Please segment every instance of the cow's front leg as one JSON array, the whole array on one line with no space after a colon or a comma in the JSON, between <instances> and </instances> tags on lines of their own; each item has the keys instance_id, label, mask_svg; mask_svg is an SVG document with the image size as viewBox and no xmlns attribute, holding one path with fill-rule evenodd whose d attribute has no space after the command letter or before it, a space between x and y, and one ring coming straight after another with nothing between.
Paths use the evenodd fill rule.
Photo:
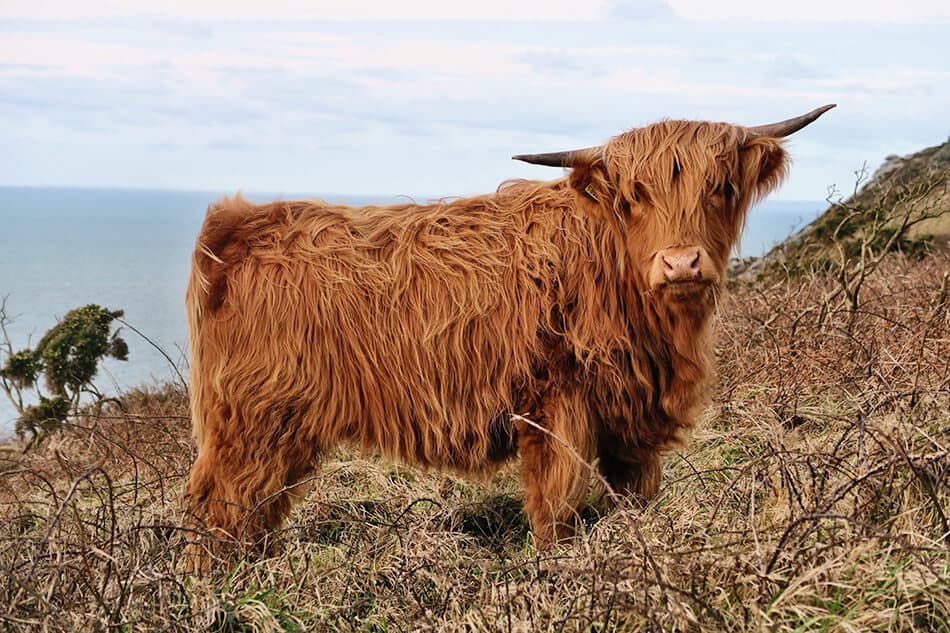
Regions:
<instances>
[{"instance_id":1,"label":"cow's front leg","mask_svg":"<svg viewBox=\"0 0 950 633\"><path fill-rule=\"evenodd\" d=\"M521 419L518 424L519 447L522 461L522 473L526 491L525 509L531 521L536 547L543 548L553 543L573 536L578 513L586 497L590 479L589 464L593 456L588 414L581 402L561 396L547 398L536 420Z\"/></svg>"}]
</instances>

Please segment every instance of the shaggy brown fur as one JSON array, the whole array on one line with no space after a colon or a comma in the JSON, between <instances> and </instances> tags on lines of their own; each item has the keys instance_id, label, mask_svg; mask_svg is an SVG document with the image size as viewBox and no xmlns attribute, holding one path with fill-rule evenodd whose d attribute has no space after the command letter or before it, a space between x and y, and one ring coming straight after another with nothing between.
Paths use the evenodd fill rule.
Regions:
<instances>
[{"instance_id":1,"label":"shaggy brown fur","mask_svg":"<svg viewBox=\"0 0 950 633\"><path fill-rule=\"evenodd\" d=\"M238 196L210 207L196 246L187 300L192 350L192 411L199 452L185 496L196 521L242 542L253 542L278 525L290 508L293 486L314 471L322 455L341 442L417 465L483 474L520 452L528 512L539 544L570 533L570 523L587 491L588 473L573 453L595 461L615 489L649 498L660 485L660 453L674 445L694 422L706 388L710 366L710 321L730 250L737 241L749 204L777 186L786 169L786 154L777 140L751 137L742 127L702 122L666 121L619 135L604 145L602 155L551 182L515 181L503 184L495 194L429 204L354 208L307 200L254 205ZM650 271L658 252L677 245L703 248L703 279L684 283L650 283ZM543 432L511 414L521 414L549 432Z\"/></svg>"}]
</instances>

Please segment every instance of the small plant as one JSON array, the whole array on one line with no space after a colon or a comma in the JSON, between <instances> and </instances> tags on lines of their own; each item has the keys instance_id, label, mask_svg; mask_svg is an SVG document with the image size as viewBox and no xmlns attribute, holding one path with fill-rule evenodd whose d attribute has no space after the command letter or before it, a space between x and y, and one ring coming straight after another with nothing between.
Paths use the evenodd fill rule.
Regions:
<instances>
[{"instance_id":1,"label":"small plant","mask_svg":"<svg viewBox=\"0 0 950 633\"><path fill-rule=\"evenodd\" d=\"M0 305L0 351L6 358L0 370L0 386L20 415L16 423L16 432L21 438L28 433L32 436L27 445L28 449L58 428L72 415L77 412L83 394L91 394L98 404L106 399L92 382L101 361L107 356L127 361L129 347L119 335L119 328L112 332L112 322L124 313L120 310L112 311L93 304L71 310L52 328L44 335L34 349L28 348L15 352L6 327L13 320L7 315L5 298ZM38 404L27 404L23 393L34 388L38 399ZM47 394L41 390L38 383L42 375Z\"/></svg>"}]
</instances>

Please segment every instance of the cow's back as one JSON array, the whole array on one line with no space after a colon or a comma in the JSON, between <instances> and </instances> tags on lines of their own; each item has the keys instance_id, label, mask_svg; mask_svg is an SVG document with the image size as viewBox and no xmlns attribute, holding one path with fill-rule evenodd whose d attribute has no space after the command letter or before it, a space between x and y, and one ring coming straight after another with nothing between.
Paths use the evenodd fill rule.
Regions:
<instances>
[{"instance_id":1,"label":"cow's back","mask_svg":"<svg viewBox=\"0 0 950 633\"><path fill-rule=\"evenodd\" d=\"M526 230L526 216L500 210L489 196L448 204L353 208L311 202L279 202L258 206L237 197L210 207L195 248L188 300L193 369L193 411L197 436L203 434L203 412L208 406L229 407L236 425L270 416L278 430L282 419L300 418L300 428L318 448L349 439L366 449L379 449L415 463L478 470L486 467L507 432L492 425L514 409L513 385L524 384L537 357L542 297L557 256L543 231Z\"/></svg>"}]
</instances>

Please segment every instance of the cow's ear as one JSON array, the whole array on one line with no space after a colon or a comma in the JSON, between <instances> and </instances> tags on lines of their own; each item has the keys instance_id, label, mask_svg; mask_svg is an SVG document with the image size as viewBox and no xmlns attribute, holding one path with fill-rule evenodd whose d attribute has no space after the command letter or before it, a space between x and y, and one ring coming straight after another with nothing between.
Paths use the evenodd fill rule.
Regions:
<instances>
[{"instance_id":1,"label":"cow's ear","mask_svg":"<svg viewBox=\"0 0 950 633\"><path fill-rule=\"evenodd\" d=\"M742 165L742 172L748 184L755 193L756 198L763 197L776 188L787 174L789 166L789 158L781 142L775 139L764 137L758 137L745 142L740 151L740 158Z\"/></svg>"},{"instance_id":2,"label":"cow's ear","mask_svg":"<svg viewBox=\"0 0 950 633\"><path fill-rule=\"evenodd\" d=\"M607 199L609 192L606 176L602 161L598 159L591 161L581 161L574 163L568 176L569 185L585 200L596 204Z\"/></svg>"},{"instance_id":3,"label":"cow's ear","mask_svg":"<svg viewBox=\"0 0 950 633\"><path fill-rule=\"evenodd\" d=\"M577 194L580 207L594 217L603 218L618 230L618 235L623 235L630 217L630 205L626 197L610 179L602 157L598 157L587 161L575 162L568 177L568 182Z\"/></svg>"}]
</instances>

